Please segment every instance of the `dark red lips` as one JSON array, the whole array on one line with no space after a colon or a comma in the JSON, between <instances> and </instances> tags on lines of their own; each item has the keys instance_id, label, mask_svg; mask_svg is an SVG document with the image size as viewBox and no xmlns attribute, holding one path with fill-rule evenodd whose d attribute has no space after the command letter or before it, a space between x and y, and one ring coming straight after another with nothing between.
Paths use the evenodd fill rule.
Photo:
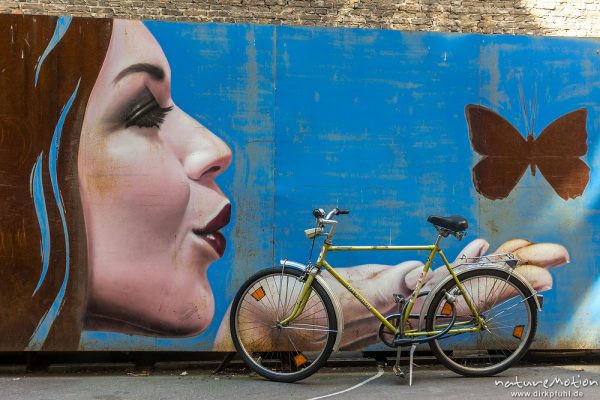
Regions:
<instances>
[{"instance_id":1,"label":"dark red lips","mask_svg":"<svg viewBox=\"0 0 600 400\"><path fill-rule=\"evenodd\" d=\"M216 217L211 220L203 229L194 229L193 233L201 237L208 242L219 255L221 257L223 256L226 246L226 238L218 231L230 222L231 212L231 204L227 204L219 213Z\"/></svg>"}]
</instances>

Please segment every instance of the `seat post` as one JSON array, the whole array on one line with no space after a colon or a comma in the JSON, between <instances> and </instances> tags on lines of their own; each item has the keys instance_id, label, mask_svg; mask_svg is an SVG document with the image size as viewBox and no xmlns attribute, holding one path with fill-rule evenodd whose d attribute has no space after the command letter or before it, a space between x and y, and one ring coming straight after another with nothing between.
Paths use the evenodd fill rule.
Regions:
<instances>
[{"instance_id":1,"label":"seat post","mask_svg":"<svg viewBox=\"0 0 600 400\"><path fill-rule=\"evenodd\" d=\"M436 249L437 250L439 246L439 244L443 236L441 233L438 233L438 235L434 245Z\"/></svg>"}]
</instances>

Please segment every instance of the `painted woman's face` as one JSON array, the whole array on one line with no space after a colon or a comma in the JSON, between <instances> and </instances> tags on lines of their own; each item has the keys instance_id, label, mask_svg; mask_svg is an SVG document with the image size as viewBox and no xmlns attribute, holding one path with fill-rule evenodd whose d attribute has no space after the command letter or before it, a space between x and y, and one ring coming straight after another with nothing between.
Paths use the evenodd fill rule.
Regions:
<instances>
[{"instance_id":1,"label":"painted woman's face","mask_svg":"<svg viewBox=\"0 0 600 400\"><path fill-rule=\"evenodd\" d=\"M89 280L89 299L85 328L90 329L161 335L190 335L204 330L213 319L214 300L207 276L208 266L223 255L226 241L218 230L230 221L230 204L215 182L215 177L227 168L231 160L231 152L227 145L210 131L175 105L170 92L170 67L159 45L149 31L139 22L115 20L108 53L90 97L83 124L78 159L79 181L87 235Z\"/></svg>"}]
</instances>

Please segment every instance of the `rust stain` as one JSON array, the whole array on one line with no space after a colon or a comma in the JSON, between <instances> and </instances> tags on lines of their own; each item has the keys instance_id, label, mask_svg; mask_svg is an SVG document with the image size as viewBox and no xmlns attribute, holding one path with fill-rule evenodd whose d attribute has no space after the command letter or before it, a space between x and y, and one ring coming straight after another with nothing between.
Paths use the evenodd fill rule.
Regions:
<instances>
[{"instance_id":1,"label":"rust stain","mask_svg":"<svg viewBox=\"0 0 600 400\"><path fill-rule=\"evenodd\" d=\"M24 218L21 225L17 229L13 231L9 230L0 231L0 252L10 251L13 255L15 248L26 248L29 246L27 242L27 235Z\"/></svg>"}]
</instances>

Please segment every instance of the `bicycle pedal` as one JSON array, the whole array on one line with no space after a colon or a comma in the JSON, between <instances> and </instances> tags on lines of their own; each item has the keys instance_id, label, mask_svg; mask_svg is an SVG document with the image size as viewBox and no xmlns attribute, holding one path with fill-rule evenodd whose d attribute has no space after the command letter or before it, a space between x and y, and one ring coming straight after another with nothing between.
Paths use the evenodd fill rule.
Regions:
<instances>
[{"instance_id":1,"label":"bicycle pedal","mask_svg":"<svg viewBox=\"0 0 600 400\"><path fill-rule=\"evenodd\" d=\"M405 297L400 294L393 294L393 299L395 303L399 304L400 303L404 303L405 301Z\"/></svg>"},{"instance_id":2,"label":"bicycle pedal","mask_svg":"<svg viewBox=\"0 0 600 400\"><path fill-rule=\"evenodd\" d=\"M394 365L392 369L392 370L395 375L395 376L404 378L405 376L405 374L399 366Z\"/></svg>"}]
</instances>

